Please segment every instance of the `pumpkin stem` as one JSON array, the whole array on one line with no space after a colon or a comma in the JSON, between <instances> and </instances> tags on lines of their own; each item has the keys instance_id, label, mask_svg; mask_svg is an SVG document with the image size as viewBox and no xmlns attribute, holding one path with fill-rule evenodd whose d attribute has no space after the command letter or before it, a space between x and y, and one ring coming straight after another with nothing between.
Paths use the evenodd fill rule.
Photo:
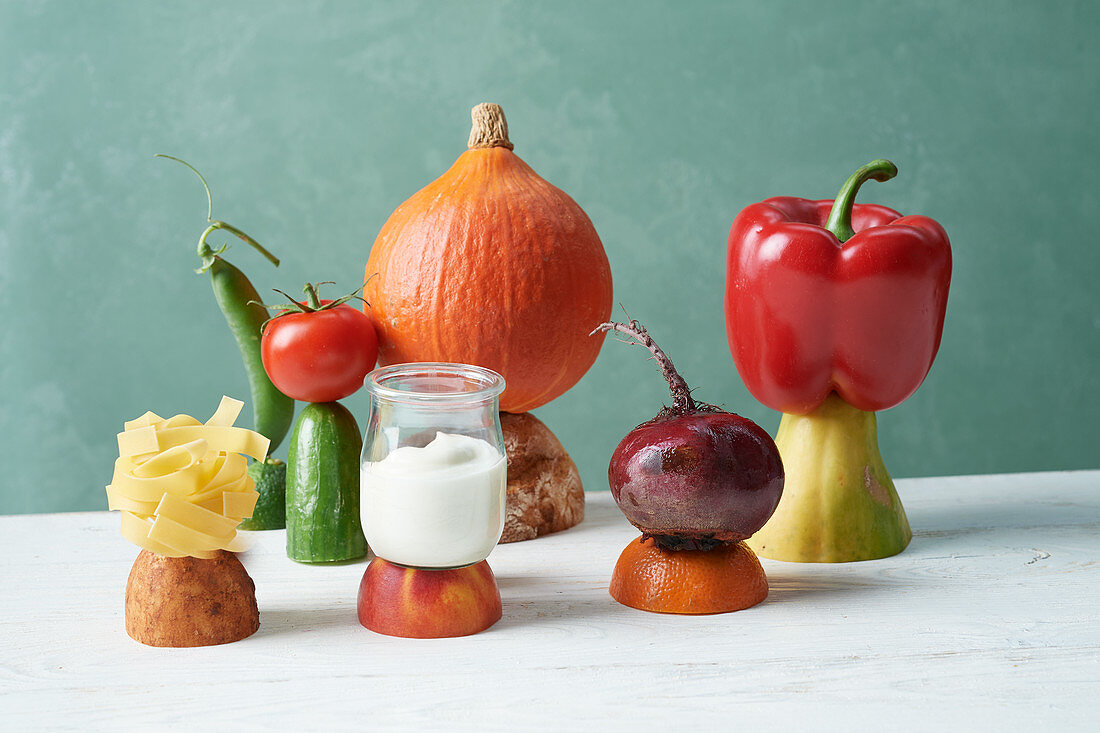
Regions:
<instances>
[{"instance_id":1,"label":"pumpkin stem","mask_svg":"<svg viewBox=\"0 0 1100 733\"><path fill-rule=\"evenodd\" d=\"M502 147L513 151L514 145L509 141L507 122L502 109L499 105L492 103L481 103L471 110L472 127L468 143L468 149Z\"/></svg>"}]
</instances>

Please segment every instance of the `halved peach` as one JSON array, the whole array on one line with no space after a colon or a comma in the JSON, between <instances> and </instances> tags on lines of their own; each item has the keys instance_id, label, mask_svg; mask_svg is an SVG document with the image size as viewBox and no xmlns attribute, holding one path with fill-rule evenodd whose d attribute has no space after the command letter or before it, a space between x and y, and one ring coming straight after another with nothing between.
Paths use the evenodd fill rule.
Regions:
<instances>
[{"instance_id":1,"label":"halved peach","mask_svg":"<svg viewBox=\"0 0 1100 733\"><path fill-rule=\"evenodd\" d=\"M465 568L438 570L405 568L376 557L368 566L361 581L358 598L358 617L361 624L369 630L386 635L410 638L440 638L470 635L489 628L502 617L501 598L492 572L485 560Z\"/></svg>"}]
</instances>

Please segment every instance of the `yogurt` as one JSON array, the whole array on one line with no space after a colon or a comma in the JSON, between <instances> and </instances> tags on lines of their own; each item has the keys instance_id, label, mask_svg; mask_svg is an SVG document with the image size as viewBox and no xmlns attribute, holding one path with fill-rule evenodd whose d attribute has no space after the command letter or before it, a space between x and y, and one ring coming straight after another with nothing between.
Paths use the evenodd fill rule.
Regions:
<instances>
[{"instance_id":1,"label":"yogurt","mask_svg":"<svg viewBox=\"0 0 1100 733\"><path fill-rule=\"evenodd\" d=\"M371 548L377 556L394 563L420 568L451 568L474 564L486 558L499 539L503 530L506 483L506 459L491 443L470 436L437 432L435 438L424 447L404 446L392 451L381 461L364 463L361 470L361 508L363 529Z\"/></svg>"}]
</instances>

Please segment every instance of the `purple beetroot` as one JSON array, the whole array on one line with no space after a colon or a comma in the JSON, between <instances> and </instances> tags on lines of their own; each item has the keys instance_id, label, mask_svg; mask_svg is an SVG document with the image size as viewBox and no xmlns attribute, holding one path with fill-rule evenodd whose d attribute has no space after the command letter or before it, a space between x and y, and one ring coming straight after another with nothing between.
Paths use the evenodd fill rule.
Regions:
<instances>
[{"instance_id":1,"label":"purple beetroot","mask_svg":"<svg viewBox=\"0 0 1100 733\"><path fill-rule=\"evenodd\" d=\"M663 407L656 417L634 428L617 446L609 464L609 482L613 497L630 522L665 549L711 549L719 544L744 540L761 528L775 510L782 492L784 476L780 455L772 438L752 421L693 399L687 384L675 369L671 361L636 320L628 324L603 323L593 333L615 331L626 335L650 351L670 386L673 406Z\"/></svg>"}]
</instances>

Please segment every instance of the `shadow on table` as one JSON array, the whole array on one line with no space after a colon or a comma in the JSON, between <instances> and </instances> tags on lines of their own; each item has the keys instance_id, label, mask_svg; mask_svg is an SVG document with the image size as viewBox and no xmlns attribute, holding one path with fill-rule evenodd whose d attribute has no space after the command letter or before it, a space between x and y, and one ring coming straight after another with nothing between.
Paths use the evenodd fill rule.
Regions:
<instances>
[{"instance_id":1,"label":"shadow on table","mask_svg":"<svg viewBox=\"0 0 1100 733\"><path fill-rule=\"evenodd\" d=\"M304 632L317 631L340 627L359 627L355 604L351 604L347 608L327 609L295 608L287 609L268 609L260 607L260 626L255 636L275 636L281 634L300 634Z\"/></svg>"},{"instance_id":2,"label":"shadow on table","mask_svg":"<svg viewBox=\"0 0 1100 733\"><path fill-rule=\"evenodd\" d=\"M507 595L507 591L516 590L522 592L529 588L545 586L548 582L547 578L543 576L532 574L504 575L496 574L495 577L497 584L503 595Z\"/></svg>"},{"instance_id":3,"label":"shadow on table","mask_svg":"<svg viewBox=\"0 0 1100 733\"><path fill-rule=\"evenodd\" d=\"M535 626L550 627L592 623L604 623L615 608L621 608L608 595L606 599L600 598L545 598L504 601L503 618L492 628L503 630Z\"/></svg>"},{"instance_id":4,"label":"shadow on table","mask_svg":"<svg viewBox=\"0 0 1100 733\"><path fill-rule=\"evenodd\" d=\"M779 572L768 573L769 593L766 603L778 602L783 603L796 600L803 601L824 598L836 599L848 595L865 597L870 593L885 589L893 584L877 579L872 581L864 577L844 577L820 575L790 575L786 576Z\"/></svg>"},{"instance_id":5,"label":"shadow on table","mask_svg":"<svg viewBox=\"0 0 1100 733\"><path fill-rule=\"evenodd\" d=\"M597 592L555 596L505 599L503 619L493 628L505 629L526 626L549 626L583 624L587 622L602 624L613 618L623 621L622 612L645 613L621 605L612 599L604 587ZM765 604L824 599L838 600L848 596L860 599L877 592L894 592L895 583L879 578L871 580L865 577L829 577L817 575L784 575L778 571L768 575L770 589Z\"/></svg>"},{"instance_id":6,"label":"shadow on table","mask_svg":"<svg viewBox=\"0 0 1100 733\"><path fill-rule=\"evenodd\" d=\"M571 586L568 591L548 592L548 582L554 589L562 586L544 577L525 575L498 575L496 579L503 598L503 618L494 628L516 628L521 626L540 625L552 626L564 623L574 623L607 618L608 612L618 606L608 594L606 586L590 582L575 587Z\"/></svg>"}]
</instances>

